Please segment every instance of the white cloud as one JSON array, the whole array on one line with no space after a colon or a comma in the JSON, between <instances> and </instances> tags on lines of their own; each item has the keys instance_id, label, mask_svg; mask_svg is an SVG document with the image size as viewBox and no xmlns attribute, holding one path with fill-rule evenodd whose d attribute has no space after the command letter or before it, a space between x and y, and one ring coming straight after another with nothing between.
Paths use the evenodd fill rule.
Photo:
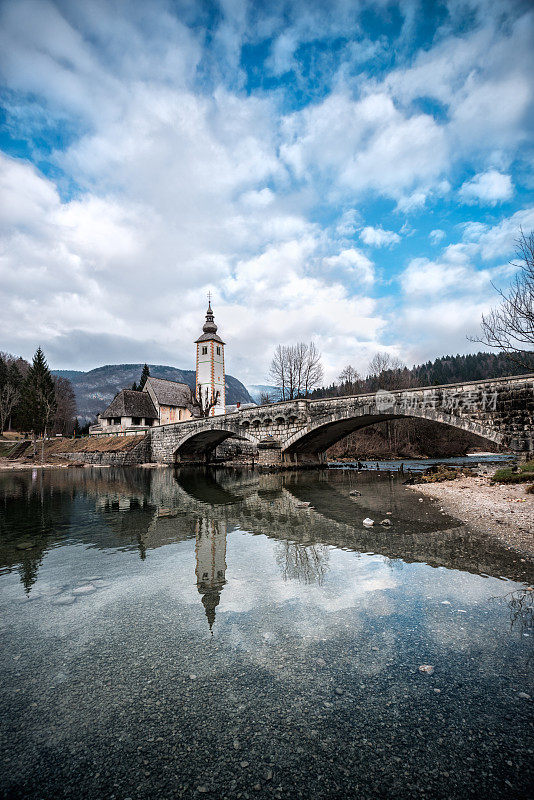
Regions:
<instances>
[{"instance_id":1,"label":"white cloud","mask_svg":"<svg viewBox=\"0 0 534 800\"><path fill-rule=\"evenodd\" d=\"M263 382L272 349L277 343L315 337L333 378L348 359L361 366L402 317L391 297L372 298L375 264L354 245L358 232L364 244L377 247L398 243L400 233L368 224L366 203L392 201L402 213L436 213L431 226L439 225L437 202L451 190L447 178L458 165L476 172L482 163L493 168L476 185L491 204L500 191L486 183L491 172L506 178L525 134L526 113L531 99L528 15L510 21L507 29L493 12L457 37L441 27L433 45L380 81L365 72L366 58L386 49L386 38L368 43L360 29L359 8L340 0L333 12L303 2L296 4L286 25L276 7L260 13L241 2L225 2L209 38L202 24L186 26L164 1L130 3L127 16L122 4L5 1L0 10L0 65L10 126L18 136L28 135L33 159L59 178L46 177L26 162L5 158L0 162L2 243L0 296L2 347L30 356L38 342L55 354L56 366L92 367L119 353L141 353L185 367L193 365L192 343L203 317L205 291L214 290L217 319L228 340L228 370L248 382ZM529 208L495 224L466 225L462 248L450 249L434 259L412 260L401 278L410 307L416 308L422 287L437 293L485 292L491 271L476 270L474 259L509 258L520 226L533 227L534 213ZM345 36L348 30L359 37L343 51L344 63L336 67L334 47L310 67L320 89L306 107L297 106L283 88L257 91L247 85L241 62L242 43L274 42L267 67L272 74L293 76L297 93L310 87L299 53L303 43ZM66 135L54 152L41 151L42 131ZM195 14L194 3L184 11L184 20ZM429 112L428 98L438 105L438 113ZM438 227L429 238L438 243Z\"/></svg>"},{"instance_id":2,"label":"white cloud","mask_svg":"<svg viewBox=\"0 0 534 800\"><path fill-rule=\"evenodd\" d=\"M393 231L384 230L383 228L377 227L365 226L360 234L360 237L365 244L377 247L390 246L399 242L401 237Z\"/></svg>"},{"instance_id":3,"label":"white cloud","mask_svg":"<svg viewBox=\"0 0 534 800\"><path fill-rule=\"evenodd\" d=\"M508 200L512 197L513 191L512 181L509 175L502 174L496 170L492 169L476 175L470 180L465 182L461 187L459 191L459 196L465 203L472 204L478 203L489 205L494 205L500 202Z\"/></svg>"},{"instance_id":4,"label":"white cloud","mask_svg":"<svg viewBox=\"0 0 534 800\"><path fill-rule=\"evenodd\" d=\"M421 181L439 180L448 163L448 145L442 130L429 115L421 114L409 115L401 113L395 106L391 98L381 93L371 94L357 101L351 99L347 93L339 92L329 96L320 103L292 114L283 121L284 142L279 150L283 159L299 179L309 180L316 172L338 184L338 191L358 195L374 190L388 197L399 198Z\"/></svg>"},{"instance_id":5,"label":"white cloud","mask_svg":"<svg viewBox=\"0 0 534 800\"><path fill-rule=\"evenodd\" d=\"M372 261L359 250L355 248L350 248L340 252L338 255L328 257L324 259L323 263L328 267L346 270L360 283L371 284L374 282L374 266Z\"/></svg>"},{"instance_id":6,"label":"white cloud","mask_svg":"<svg viewBox=\"0 0 534 800\"><path fill-rule=\"evenodd\" d=\"M443 124L451 149L458 156L473 156L479 159L482 152L490 154L501 148L514 147L529 136L528 108L532 105L533 89L530 76L534 67L531 43L534 16L531 10L508 19L504 26L502 14L507 8L497 4L489 4L477 25L467 32L463 29L461 35L452 35L445 25L437 34L434 46L418 53L409 67L399 67L386 76L383 87L403 107L410 108L415 101L429 98L442 105L446 113Z\"/></svg>"},{"instance_id":7,"label":"white cloud","mask_svg":"<svg viewBox=\"0 0 534 800\"><path fill-rule=\"evenodd\" d=\"M477 253L477 247L471 244L457 244L448 246L444 249L439 260L433 261L425 257L412 259L400 277L403 292L410 297L425 296L441 296L452 294L459 296L477 292L479 297L486 290L490 289L492 281L498 278L503 272L508 274L508 267L498 267L491 269L477 269L473 264L473 259Z\"/></svg>"},{"instance_id":8,"label":"white cloud","mask_svg":"<svg viewBox=\"0 0 534 800\"><path fill-rule=\"evenodd\" d=\"M436 245L440 243L446 235L444 231L440 229L435 229L430 232L429 237L430 240L433 245Z\"/></svg>"},{"instance_id":9,"label":"white cloud","mask_svg":"<svg viewBox=\"0 0 534 800\"><path fill-rule=\"evenodd\" d=\"M403 196L398 200L396 208L397 211L405 213L410 213L424 208L426 202L427 196L425 191L416 191L407 196Z\"/></svg>"},{"instance_id":10,"label":"white cloud","mask_svg":"<svg viewBox=\"0 0 534 800\"><path fill-rule=\"evenodd\" d=\"M464 228L463 241L472 244L476 244L481 256L485 260L491 260L504 257L510 257L514 254L515 245L522 228L526 233L534 228L534 206L520 210L493 226L482 223L468 223Z\"/></svg>"},{"instance_id":11,"label":"white cloud","mask_svg":"<svg viewBox=\"0 0 534 800\"><path fill-rule=\"evenodd\" d=\"M487 313L492 305L492 300L488 297L479 300L467 294L462 297L442 299L438 296L430 300L426 297L423 303L417 302L404 306L399 316L398 323L399 330L402 330L405 351L409 354L405 359L410 363L420 363L429 358L434 358L436 353L451 354L473 352L473 346L467 337L480 335L480 320L483 313Z\"/></svg>"},{"instance_id":12,"label":"white cloud","mask_svg":"<svg viewBox=\"0 0 534 800\"><path fill-rule=\"evenodd\" d=\"M189 367L193 361L193 342L202 322L207 288L215 289L217 321L228 342L229 369L241 377L265 375L275 343L315 338L324 355L330 380L338 374L338 348L349 348L357 354L375 345L385 322L372 299L361 294L350 296L340 280L331 274L337 268L359 285L370 285L373 275L373 263L357 249L342 250L328 269L310 277L309 264L320 261L323 239L313 226L288 215L265 219L263 206L249 212L244 234L232 208L226 220L230 230L225 239L220 232L217 252L186 236L187 227L168 228L153 209L90 195L62 203L52 184L31 166L2 156L0 172L7 202L2 216L5 245L0 258L2 316L0 334L5 348L30 356L38 342L48 343L48 351L77 360L71 366L92 366L117 357L118 343L128 354L152 352L178 366ZM236 260L232 250L235 234L244 242L262 243L260 255ZM74 353L69 341L83 342L83 348ZM268 243L274 234L277 243Z\"/></svg>"}]
</instances>

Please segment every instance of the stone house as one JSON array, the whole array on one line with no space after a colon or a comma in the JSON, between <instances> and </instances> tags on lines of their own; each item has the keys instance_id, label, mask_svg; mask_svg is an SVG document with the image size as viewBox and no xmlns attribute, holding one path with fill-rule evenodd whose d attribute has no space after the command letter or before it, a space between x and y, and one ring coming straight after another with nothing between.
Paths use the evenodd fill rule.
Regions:
<instances>
[{"instance_id":1,"label":"stone house","mask_svg":"<svg viewBox=\"0 0 534 800\"><path fill-rule=\"evenodd\" d=\"M116 396L105 411L99 415L99 424L91 427L90 433L103 433L121 432L127 429L136 429L150 427L158 421L158 413L148 392L123 389Z\"/></svg>"},{"instance_id":2,"label":"stone house","mask_svg":"<svg viewBox=\"0 0 534 800\"><path fill-rule=\"evenodd\" d=\"M98 423L90 427L90 434L127 433L133 434L142 432L147 428L188 419L194 415L194 410L191 404L191 389L185 384L168 380L149 377L142 391L124 389L118 393L105 411L99 415Z\"/></svg>"},{"instance_id":3,"label":"stone house","mask_svg":"<svg viewBox=\"0 0 534 800\"><path fill-rule=\"evenodd\" d=\"M149 395L156 410L159 424L161 425L180 421L188 419L193 416L191 404L191 390L187 384L169 380L149 377L146 381L143 391Z\"/></svg>"}]
</instances>

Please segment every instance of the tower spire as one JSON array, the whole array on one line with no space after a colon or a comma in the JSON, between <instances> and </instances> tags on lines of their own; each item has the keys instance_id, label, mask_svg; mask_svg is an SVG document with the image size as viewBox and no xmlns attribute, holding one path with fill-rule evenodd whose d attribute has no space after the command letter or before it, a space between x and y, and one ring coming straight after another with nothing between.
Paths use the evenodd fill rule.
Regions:
<instances>
[{"instance_id":1,"label":"tower spire","mask_svg":"<svg viewBox=\"0 0 534 800\"><path fill-rule=\"evenodd\" d=\"M210 296L208 293L209 303L208 308L206 314L206 321L204 324L203 329L204 333L216 334L217 330L217 326L214 321L214 317L213 312L211 306Z\"/></svg>"},{"instance_id":2,"label":"tower spire","mask_svg":"<svg viewBox=\"0 0 534 800\"><path fill-rule=\"evenodd\" d=\"M218 327L215 322L211 302L211 291L207 293L208 306L201 336L196 340L197 350L197 362L195 395L206 399L206 405L211 404L210 416L225 414L225 379L224 356L224 342L217 333Z\"/></svg>"}]
</instances>

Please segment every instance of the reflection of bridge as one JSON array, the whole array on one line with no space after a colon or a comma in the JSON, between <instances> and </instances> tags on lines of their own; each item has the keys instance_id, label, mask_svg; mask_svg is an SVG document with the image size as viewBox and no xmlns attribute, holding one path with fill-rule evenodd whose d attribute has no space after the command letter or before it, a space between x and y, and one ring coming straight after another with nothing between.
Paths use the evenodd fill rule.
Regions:
<instances>
[{"instance_id":1,"label":"reflection of bridge","mask_svg":"<svg viewBox=\"0 0 534 800\"><path fill-rule=\"evenodd\" d=\"M226 535L238 529L280 541L278 552L284 575L304 581L319 580L328 567L328 547L347 549L361 553L375 553L400 562L424 562L432 566L526 581L534 579L531 562L519 560L517 554L491 539L471 534L465 527L427 503L419 505L413 494L398 487L397 477L379 473L346 473L335 471L258 475L248 471L218 472L216 479L210 471L182 468L178 470L106 470L41 472L35 486L29 473L9 473L2 477L4 503L3 536L0 545L0 569L18 569L29 593L44 555L67 535L66 542L111 551L138 550L141 558L148 558L152 549L195 538L197 587L211 628L226 579ZM35 548L20 551L14 534L23 521L34 531ZM365 529L361 521L366 517L382 520L387 511L391 511L392 527ZM82 511L83 526L70 525ZM362 496L349 495L351 489L358 487ZM312 502L314 509L303 507L303 501Z\"/></svg>"},{"instance_id":2,"label":"reflection of bridge","mask_svg":"<svg viewBox=\"0 0 534 800\"><path fill-rule=\"evenodd\" d=\"M523 456L532 455L534 448L534 375L530 375L450 385L319 400L295 400L268 405L211 418L191 420L155 428L150 432L152 459L164 463L207 461L218 444L231 437L249 441L258 447L260 464L271 465L321 463L328 447L359 428L392 419L414 417L442 423L470 432Z\"/></svg>"}]
</instances>

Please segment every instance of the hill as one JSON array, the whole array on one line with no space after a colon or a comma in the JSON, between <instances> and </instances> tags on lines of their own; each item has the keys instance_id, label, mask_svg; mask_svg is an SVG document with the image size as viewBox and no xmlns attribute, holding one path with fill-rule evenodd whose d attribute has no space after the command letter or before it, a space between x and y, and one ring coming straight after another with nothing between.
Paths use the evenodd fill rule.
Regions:
<instances>
[{"instance_id":1,"label":"hill","mask_svg":"<svg viewBox=\"0 0 534 800\"><path fill-rule=\"evenodd\" d=\"M107 407L117 392L124 388L128 388L140 379L143 364L122 364L102 366L86 372L73 370L53 370L54 375L64 377L71 381L76 397L78 417L81 422L92 421L96 415ZM195 383L195 370L182 370L170 366L150 364L150 374L154 377L182 382L194 389ZM226 375L226 404L249 403L253 401L245 386L237 379L230 375Z\"/></svg>"},{"instance_id":2,"label":"hill","mask_svg":"<svg viewBox=\"0 0 534 800\"><path fill-rule=\"evenodd\" d=\"M279 395L279 390L275 387L270 385L257 384L253 385L247 385L247 389L254 402L259 403L261 398L261 394L267 394L273 402L277 399Z\"/></svg>"}]
</instances>

